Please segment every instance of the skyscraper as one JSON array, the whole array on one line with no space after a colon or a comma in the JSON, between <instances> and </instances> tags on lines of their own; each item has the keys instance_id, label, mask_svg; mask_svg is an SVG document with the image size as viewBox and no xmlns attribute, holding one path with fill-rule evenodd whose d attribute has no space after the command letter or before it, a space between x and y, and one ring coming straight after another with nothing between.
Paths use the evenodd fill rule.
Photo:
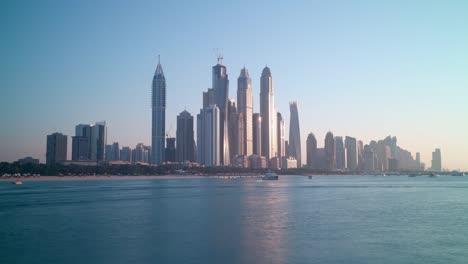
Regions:
<instances>
[{"instance_id":1,"label":"skyscraper","mask_svg":"<svg viewBox=\"0 0 468 264\"><path fill-rule=\"evenodd\" d=\"M171 137L167 137L166 140L165 157L165 161L168 162L175 162L176 160L176 138Z\"/></svg>"},{"instance_id":2,"label":"skyscraper","mask_svg":"<svg viewBox=\"0 0 468 264\"><path fill-rule=\"evenodd\" d=\"M369 145L365 145L363 151L363 170L366 172L372 172L376 170L376 165L375 167L376 161L376 157L374 153L374 151Z\"/></svg>"},{"instance_id":3,"label":"skyscraper","mask_svg":"<svg viewBox=\"0 0 468 264\"><path fill-rule=\"evenodd\" d=\"M191 161L191 162L195 161L195 156L194 158L195 153L194 138L194 131L193 127L194 125L193 116L187 111L185 110L179 114L177 118L176 144L176 161L180 162Z\"/></svg>"},{"instance_id":4,"label":"skyscraper","mask_svg":"<svg viewBox=\"0 0 468 264\"><path fill-rule=\"evenodd\" d=\"M158 62L156 70L153 78L152 85L152 156L151 164L158 165L162 164L165 159L164 157L165 151L165 121L166 99L166 82L162 67L158 58Z\"/></svg>"},{"instance_id":5,"label":"skyscraper","mask_svg":"<svg viewBox=\"0 0 468 264\"><path fill-rule=\"evenodd\" d=\"M121 160L120 159L120 149L119 144L118 142L114 142L111 146L111 151L107 154L110 155L110 160L115 161Z\"/></svg>"},{"instance_id":6,"label":"skyscraper","mask_svg":"<svg viewBox=\"0 0 468 264\"><path fill-rule=\"evenodd\" d=\"M213 66L212 71L212 86L214 94L214 102L219 110L219 126L220 142L215 146L219 146L220 158L220 164L225 165L230 165L229 135L228 124L228 114L227 107L229 91L229 83L227 71L226 67L222 63L222 57L218 57L218 65Z\"/></svg>"},{"instance_id":7,"label":"skyscraper","mask_svg":"<svg viewBox=\"0 0 468 264\"><path fill-rule=\"evenodd\" d=\"M315 137L313 133L309 133L306 143L307 165L310 169L314 169L314 170L318 169L317 160L317 142Z\"/></svg>"},{"instance_id":8,"label":"skyscraper","mask_svg":"<svg viewBox=\"0 0 468 264\"><path fill-rule=\"evenodd\" d=\"M237 110L237 104L236 100L232 99L231 99L229 100L228 101L228 128L229 134L228 132L229 142L229 157L233 158L237 155L239 154L239 118Z\"/></svg>"},{"instance_id":9,"label":"skyscraper","mask_svg":"<svg viewBox=\"0 0 468 264\"><path fill-rule=\"evenodd\" d=\"M325 148L326 168L328 171L332 171L336 169L336 163L335 142L334 137L332 132L328 132L326 135L325 140Z\"/></svg>"},{"instance_id":10,"label":"skyscraper","mask_svg":"<svg viewBox=\"0 0 468 264\"><path fill-rule=\"evenodd\" d=\"M343 140L343 138L339 136L336 136L335 139L336 155L336 159L337 169L339 170L343 170L346 168L345 153L345 148Z\"/></svg>"},{"instance_id":11,"label":"skyscraper","mask_svg":"<svg viewBox=\"0 0 468 264\"><path fill-rule=\"evenodd\" d=\"M220 111L217 105L210 105L205 109L201 109L200 113L197 117L197 134L198 156L198 162L203 165L210 166L217 166L221 165L221 156L219 144L220 144Z\"/></svg>"},{"instance_id":12,"label":"skyscraper","mask_svg":"<svg viewBox=\"0 0 468 264\"><path fill-rule=\"evenodd\" d=\"M60 161L65 161L67 158L67 136L60 133L54 133L52 134L47 136L46 159L46 164L52 164L56 163Z\"/></svg>"},{"instance_id":13,"label":"skyscraper","mask_svg":"<svg viewBox=\"0 0 468 264\"><path fill-rule=\"evenodd\" d=\"M265 67L262 72L260 83L260 114L262 118L261 140L262 156L264 156L269 160L273 157L277 156L277 138L276 134L277 130L276 126L277 124L276 120L277 114L275 107L274 98L274 93L272 77L270 69L267 67Z\"/></svg>"},{"instance_id":14,"label":"skyscraper","mask_svg":"<svg viewBox=\"0 0 468 264\"><path fill-rule=\"evenodd\" d=\"M239 142L243 145L239 147L239 154L248 156L252 155L253 151L253 123L252 119L253 115L253 105L252 88L251 79L249 75L248 70L244 67L241 71L238 79L237 100L237 108L238 112L242 117L238 120L242 119L242 123L238 126L242 128L242 131L239 135Z\"/></svg>"},{"instance_id":15,"label":"skyscraper","mask_svg":"<svg viewBox=\"0 0 468 264\"><path fill-rule=\"evenodd\" d=\"M441 172L442 171L442 167L441 150L436 148L434 152L432 152L432 170L437 172Z\"/></svg>"},{"instance_id":16,"label":"skyscraper","mask_svg":"<svg viewBox=\"0 0 468 264\"><path fill-rule=\"evenodd\" d=\"M253 116L253 125L252 123L253 131L253 154L260 156L261 156L261 150L262 150L261 146L262 140L261 141L262 132L261 134L262 128L262 119L260 114L258 113L254 113Z\"/></svg>"},{"instance_id":17,"label":"skyscraper","mask_svg":"<svg viewBox=\"0 0 468 264\"><path fill-rule=\"evenodd\" d=\"M358 167L358 158L357 143L356 138L354 138L347 136L345 139L346 150L347 164L347 169L350 171L356 171Z\"/></svg>"},{"instance_id":18,"label":"skyscraper","mask_svg":"<svg viewBox=\"0 0 468 264\"><path fill-rule=\"evenodd\" d=\"M93 161L101 162L105 160L106 153L107 131L106 125L105 121L92 124L81 124L76 126L75 131L75 135L72 139L72 160Z\"/></svg>"},{"instance_id":19,"label":"skyscraper","mask_svg":"<svg viewBox=\"0 0 468 264\"><path fill-rule=\"evenodd\" d=\"M301 154L301 146L300 129L299 124L298 109L297 102L291 102L290 105L290 122L289 141L289 145L290 143L292 157L294 157L297 161L298 165L297 166L299 169L302 165Z\"/></svg>"},{"instance_id":20,"label":"skyscraper","mask_svg":"<svg viewBox=\"0 0 468 264\"><path fill-rule=\"evenodd\" d=\"M131 162L132 160L131 158L132 154L131 154L132 152L130 148L131 147L122 147L122 148L120 152L120 159L123 161Z\"/></svg>"},{"instance_id":21,"label":"skyscraper","mask_svg":"<svg viewBox=\"0 0 468 264\"><path fill-rule=\"evenodd\" d=\"M283 119L281 113L278 112L277 115L277 136L278 140L277 144L278 148L278 157L281 158L286 156L285 143L285 124Z\"/></svg>"}]
</instances>

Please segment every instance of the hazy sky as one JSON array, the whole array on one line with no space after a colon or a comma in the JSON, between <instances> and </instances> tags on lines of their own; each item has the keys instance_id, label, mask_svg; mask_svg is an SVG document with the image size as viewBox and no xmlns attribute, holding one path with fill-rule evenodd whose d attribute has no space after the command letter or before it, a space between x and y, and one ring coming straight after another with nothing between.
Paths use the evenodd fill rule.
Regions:
<instances>
[{"instance_id":1,"label":"hazy sky","mask_svg":"<svg viewBox=\"0 0 468 264\"><path fill-rule=\"evenodd\" d=\"M0 160L13 161L27 155L45 160L46 135L56 131L72 136L76 124L106 120L108 124L108 143L118 141L121 145L134 147L139 141L150 145L151 121L150 96L151 83L159 53L167 81L167 131L175 137L176 115L185 109L195 115L202 105L202 92L211 86L211 68L216 62L214 47L223 53L230 80L230 98L236 98L237 78L243 66L247 67L253 82L254 111L259 111L259 80L262 68L267 64L272 70L277 108L285 118L287 135L289 128L289 101L298 100L303 153L307 134L313 131L322 147L325 134L329 129L336 135L357 137L365 142L391 135L397 136L399 145L413 153L419 150L426 165L430 166L431 153L436 146L442 149L443 168L468 168L468 1L251 1L92 1L4 1L0 2L0 91Z\"/></svg>"}]
</instances>

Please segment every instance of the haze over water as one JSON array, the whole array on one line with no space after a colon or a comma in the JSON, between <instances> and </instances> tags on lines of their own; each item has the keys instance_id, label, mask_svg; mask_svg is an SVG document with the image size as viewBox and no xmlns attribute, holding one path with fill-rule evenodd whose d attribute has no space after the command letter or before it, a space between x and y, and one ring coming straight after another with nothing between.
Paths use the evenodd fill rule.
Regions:
<instances>
[{"instance_id":1,"label":"haze over water","mask_svg":"<svg viewBox=\"0 0 468 264\"><path fill-rule=\"evenodd\" d=\"M331 176L317 176L310 180L305 177L284 176L278 181L264 182L253 179L203 179L60 181L28 181L17 187L8 182L0 182L0 263L412 263L465 263L468 259L468 213L468 178L444 176L436 178L421 177Z\"/></svg>"}]
</instances>

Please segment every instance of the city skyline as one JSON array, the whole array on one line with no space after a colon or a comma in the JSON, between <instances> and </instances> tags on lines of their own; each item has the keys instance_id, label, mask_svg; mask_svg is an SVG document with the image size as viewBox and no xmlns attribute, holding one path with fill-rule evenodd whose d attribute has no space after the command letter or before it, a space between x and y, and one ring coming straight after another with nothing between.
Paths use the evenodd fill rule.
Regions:
<instances>
[{"instance_id":1,"label":"city skyline","mask_svg":"<svg viewBox=\"0 0 468 264\"><path fill-rule=\"evenodd\" d=\"M301 135L307 135L313 131L321 147L326 130L331 130L334 135L355 137L367 143L390 134L398 136L399 144L413 153L420 152L422 161L430 166L434 149L439 148L443 151L443 167L451 169L467 169L468 144L465 138L468 128L461 120L468 110L462 98L466 98L466 79L462 73L467 67L467 53L459 47L466 46L466 29L460 28L466 18L456 11L464 9L454 4L442 7L439 12L450 13L453 18L444 21L431 9L411 3L408 10L420 7L437 18L433 27L413 21L407 13L385 13L380 21L387 22L395 15L423 35L421 40L413 38L402 27L397 35L386 23L381 33L363 24L348 30L371 42L372 46L351 37L351 46L339 46L333 41L347 32L328 24L327 31L311 30L323 38L302 37L294 30L285 36L302 39L307 44L313 40L319 43L305 49L299 44L292 44L298 50L282 49L269 38L262 40L260 36L249 46L240 45L236 48L226 42L213 40L217 27L204 31L207 41L193 43L202 53L197 53L192 49L175 51L169 47L173 41L152 39L142 47L144 26L135 35L137 42L113 43L120 48L130 49L139 48L139 52L122 54L117 67L114 57L120 51L114 48L104 52L104 44L116 37L116 30L109 37L92 35L97 43L95 52L82 56L89 48L76 46L63 40L58 41L58 50L43 46L43 37L35 36L39 44L36 48L28 45L26 34L10 38L2 45L8 67L2 67L2 87L6 87L6 95L2 101L2 124L10 124L2 129L1 160L12 161L29 155L45 162L45 135L60 132L71 137L76 123L106 120L108 125L108 142L118 141L121 146L134 146L141 141L150 145L150 119L148 96L148 80L156 61L156 54L162 53L165 63L165 72L169 85L166 128L175 127L177 114L186 107L191 114L198 113L200 106L200 94L210 83L209 69L214 63L213 47L220 47L225 56L225 63L234 74L245 65L252 79L253 112L259 112L260 72L266 63L274 71L276 111L283 113L284 122L289 125L288 102L296 99L301 105ZM407 37L407 41L396 41L396 46L383 45L383 40L400 34ZM338 10L348 18L353 18L352 11L357 9L351 4ZM387 50L394 60L379 52L381 63L371 58L379 48ZM448 38L447 42L433 44L430 40L436 41L431 30ZM432 52L440 64L427 66L428 51ZM28 32L29 19L17 24L20 32ZM74 22L76 17L60 18L39 23L51 23L61 19L68 24ZM66 64L57 57L65 53L67 59L77 64ZM312 4L311 6L327 12L327 4ZM375 21L376 17L365 15L360 22ZM26 63L16 51L25 51L24 56L32 59ZM312 22L300 11L297 19ZM91 18L84 26L88 30L96 21ZM302 156L305 161L305 141L301 140ZM236 89L230 89L228 98L235 98ZM446 25L452 31L446 32L436 25ZM279 34L285 30L277 24L273 23ZM102 25L89 34L105 29L107 25ZM232 25L228 24L226 35L233 32ZM44 64L40 61L54 61L58 65ZM281 6L273 5L269 9L279 11ZM330 21L319 15L317 22ZM332 50L321 47L335 43ZM21 7L18 3L2 10ZM94 91L93 98L81 97ZM247 30L248 36L259 32L254 30ZM98 9L106 16L103 6L97 5ZM42 17L41 12L33 13L34 18ZM188 20L196 20L199 15L191 15ZM273 44L261 50L266 41ZM37 69L43 69L43 76L38 76ZM18 77L20 72L26 73L23 78ZM68 9L60 3L57 8ZM254 4L251 8L255 10L260 7ZM338 25L343 26L343 20L338 20ZM189 36L195 29L189 27ZM14 44L24 43L15 49ZM237 9L233 5L224 8ZM43 60L48 54L51 60ZM376 7L369 3L370 10ZM7 22L12 17L5 15ZM51 26L58 31L60 26ZM134 71L125 72L134 66ZM112 82L111 77L120 80ZM44 55L37 50L45 50ZM71 32L79 30L72 27ZM184 62L183 68L178 62ZM358 70L349 70L349 66ZM185 78L176 78L179 74ZM121 3L116 8L123 8ZM61 75L56 79L51 77Z\"/></svg>"}]
</instances>

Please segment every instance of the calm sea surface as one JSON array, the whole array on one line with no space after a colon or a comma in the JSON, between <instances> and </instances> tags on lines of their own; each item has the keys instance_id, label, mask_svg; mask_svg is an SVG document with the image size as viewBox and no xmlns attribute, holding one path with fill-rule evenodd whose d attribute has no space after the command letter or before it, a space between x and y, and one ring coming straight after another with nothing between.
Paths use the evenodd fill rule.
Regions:
<instances>
[{"instance_id":1,"label":"calm sea surface","mask_svg":"<svg viewBox=\"0 0 468 264\"><path fill-rule=\"evenodd\" d=\"M423 177L319 176L309 179L297 176L283 177L278 181L261 182L255 179L204 179L68 181L46 181L26 182L19 187L7 182L0 182L0 263L217 263L440 263L468 263L468 177L443 176L436 178Z\"/></svg>"}]
</instances>

